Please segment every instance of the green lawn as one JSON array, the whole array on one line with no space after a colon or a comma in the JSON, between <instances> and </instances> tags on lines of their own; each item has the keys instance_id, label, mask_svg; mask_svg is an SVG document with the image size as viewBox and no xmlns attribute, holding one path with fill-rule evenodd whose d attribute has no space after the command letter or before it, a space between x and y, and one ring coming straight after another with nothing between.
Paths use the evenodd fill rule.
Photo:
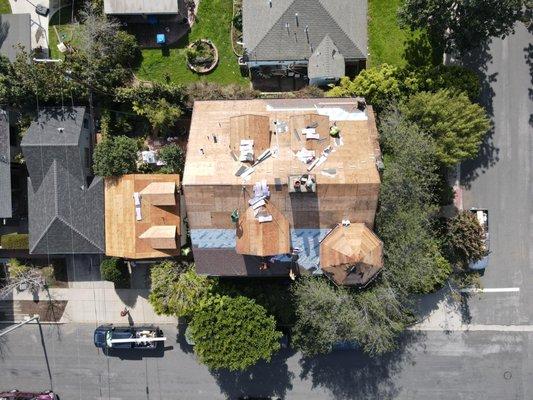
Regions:
<instances>
[{"instance_id":1,"label":"green lawn","mask_svg":"<svg viewBox=\"0 0 533 400\"><path fill-rule=\"evenodd\" d=\"M411 38L413 34L408 30L404 30L400 29L397 19L397 10L402 0L369 0L369 29L368 27L370 56L369 57L369 66L377 66L383 63L386 63L397 66L403 66L405 62L403 55L405 41Z\"/></svg>"},{"instance_id":2,"label":"green lawn","mask_svg":"<svg viewBox=\"0 0 533 400\"><path fill-rule=\"evenodd\" d=\"M0 0L0 14L10 14L11 12L11 8L9 2L9 0Z\"/></svg>"},{"instance_id":3,"label":"green lawn","mask_svg":"<svg viewBox=\"0 0 533 400\"><path fill-rule=\"evenodd\" d=\"M165 82L167 73L173 83L184 83L202 80L212 81L224 84L235 83L244 84L248 82L246 78L241 76L236 57L231 49L230 26L232 15L232 0L201 0L196 21L188 37L184 38L178 47L170 49L169 56L162 56L162 49L146 49L142 51L143 60L136 74L140 79ZM202 38L210 39L217 47L219 54L219 64L212 73L205 75L198 75L189 70L186 63L185 48L189 43Z\"/></svg>"},{"instance_id":4,"label":"green lawn","mask_svg":"<svg viewBox=\"0 0 533 400\"><path fill-rule=\"evenodd\" d=\"M70 23L72 16L72 6L66 6L57 11L50 19L49 26L49 40L50 54L51 58L63 58L63 54L58 51L57 45L59 42L56 30L62 42L70 42L74 45L76 45L76 34L77 24Z\"/></svg>"}]
</instances>

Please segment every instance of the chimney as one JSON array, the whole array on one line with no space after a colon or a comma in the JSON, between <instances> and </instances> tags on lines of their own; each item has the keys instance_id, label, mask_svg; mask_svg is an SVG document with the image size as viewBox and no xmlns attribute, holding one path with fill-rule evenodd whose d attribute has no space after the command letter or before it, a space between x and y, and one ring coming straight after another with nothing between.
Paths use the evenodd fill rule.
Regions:
<instances>
[{"instance_id":1,"label":"chimney","mask_svg":"<svg viewBox=\"0 0 533 400\"><path fill-rule=\"evenodd\" d=\"M296 12L295 14L296 26L299 27L299 22L298 13Z\"/></svg>"}]
</instances>

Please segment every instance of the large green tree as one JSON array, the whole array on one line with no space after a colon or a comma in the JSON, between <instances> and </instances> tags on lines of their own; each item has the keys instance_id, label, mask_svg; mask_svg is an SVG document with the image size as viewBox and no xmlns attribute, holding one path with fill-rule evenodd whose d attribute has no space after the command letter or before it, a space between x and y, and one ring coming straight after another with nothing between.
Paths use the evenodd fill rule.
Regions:
<instances>
[{"instance_id":1,"label":"large green tree","mask_svg":"<svg viewBox=\"0 0 533 400\"><path fill-rule=\"evenodd\" d=\"M490 129L490 121L485 111L480 105L472 103L465 93L454 93L448 90L442 90L435 93L421 92L414 95L401 107L403 115L419 126L421 130L430 134L435 139L437 147L436 154L441 163L447 166L452 166L465 159L473 158L477 155L483 139Z\"/></svg>"},{"instance_id":2,"label":"large green tree","mask_svg":"<svg viewBox=\"0 0 533 400\"><path fill-rule=\"evenodd\" d=\"M101 142L96 145L93 155L93 170L96 175L105 177L118 176L135 172L137 168L136 163L137 158L138 144L136 140L125 136L119 136L113 137L107 136Z\"/></svg>"},{"instance_id":3,"label":"large green tree","mask_svg":"<svg viewBox=\"0 0 533 400\"><path fill-rule=\"evenodd\" d=\"M522 11L525 6L525 0L470 0L466 1L446 0L405 0L399 11L400 22L414 30L421 29L427 29L435 40L441 40L449 47L453 47L462 50L467 50L477 46L491 37L502 37L512 32L514 23L522 16Z\"/></svg>"},{"instance_id":4,"label":"large green tree","mask_svg":"<svg viewBox=\"0 0 533 400\"><path fill-rule=\"evenodd\" d=\"M167 164L162 168L162 172L169 173L173 173L182 174L185 162L185 153L181 147L176 144L170 144L162 147L159 151L159 158Z\"/></svg>"},{"instance_id":5,"label":"large green tree","mask_svg":"<svg viewBox=\"0 0 533 400\"><path fill-rule=\"evenodd\" d=\"M170 132L182 114L180 107L170 103L165 98L160 98L151 102L143 103L134 101L133 105L133 109L138 115L146 117L151 125L153 130L153 134L156 136L161 133L165 133Z\"/></svg>"},{"instance_id":6,"label":"large green tree","mask_svg":"<svg viewBox=\"0 0 533 400\"><path fill-rule=\"evenodd\" d=\"M254 301L245 297L213 296L203 299L193 315L190 323L191 335L195 343L194 350L201 362L205 364L211 369L227 369L231 371L244 370L261 360L269 361L273 353L280 349L281 332L277 331L274 318L266 313L265 309Z\"/></svg>"}]
</instances>

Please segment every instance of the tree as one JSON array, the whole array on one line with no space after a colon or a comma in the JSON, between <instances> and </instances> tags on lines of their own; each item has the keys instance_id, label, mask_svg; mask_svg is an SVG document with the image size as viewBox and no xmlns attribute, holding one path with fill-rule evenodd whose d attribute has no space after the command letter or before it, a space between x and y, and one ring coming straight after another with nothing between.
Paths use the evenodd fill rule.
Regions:
<instances>
[{"instance_id":1,"label":"tree","mask_svg":"<svg viewBox=\"0 0 533 400\"><path fill-rule=\"evenodd\" d=\"M160 170L166 173L173 173L182 174L185 162L185 154L182 148L175 144L171 144L162 147L159 151L159 158L167 164Z\"/></svg>"},{"instance_id":2,"label":"tree","mask_svg":"<svg viewBox=\"0 0 533 400\"><path fill-rule=\"evenodd\" d=\"M491 37L503 37L512 32L514 23L522 16L522 10L525 5L525 0L473 0L467 1L445 0L406 0L400 8L399 13L400 22L413 30L427 29L435 40L442 40L446 46L462 50L466 50L477 46Z\"/></svg>"},{"instance_id":3,"label":"tree","mask_svg":"<svg viewBox=\"0 0 533 400\"><path fill-rule=\"evenodd\" d=\"M262 360L270 361L272 354L280 348L280 340L282 333L276 330L276 323L272 316L267 315L266 310L252 300L241 296L233 298L228 296L213 296L203 299L200 305L195 312L190 323L191 335L195 343L194 350L201 362L205 364L211 369L227 369L231 371L244 370Z\"/></svg>"},{"instance_id":4,"label":"tree","mask_svg":"<svg viewBox=\"0 0 533 400\"><path fill-rule=\"evenodd\" d=\"M469 262L475 262L484 258L487 254L487 250L485 244L485 233L474 213L467 211L462 211L448 221L446 240L453 257L457 260L460 267L466 267Z\"/></svg>"},{"instance_id":5,"label":"tree","mask_svg":"<svg viewBox=\"0 0 533 400\"><path fill-rule=\"evenodd\" d=\"M157 314L177 316L177 317L192 316L195 310L199 305L201 300L212 294L215 281L207 277L196 274L194 266L186 264L178 264L174 262L166 261L151 267L151 291L149 297L150 302Z\"/></svg>"},{"instance_id":6,"label":"tree","mask_svg":"<svg viewBox=\"0 0 533 400\"><path fill-rule=\"evenodd\" d=\"M153 133L156 137L160 133L165 133L174 127L175 124L182 114L181 110L178 106L171 104L164 98L160 98L151 102L143 103L135 101L133 103L133 111L142 116L146 117L150 123L153 129Z\"/></svg>"},{"instance_id":7,"label":"tree","mask_svg":"<svg viewBox=\"0 0 533 400\"><path fill-rule=\"evenodd\" d=\"M418 125L420 129L432 135L435 139L437 147L437 156L440 162L447 166L452 166L463 160L476 156L483 139L490 129L490 121L484 109L480 106L471 102L465 93L455 94L447 90L442 90L435 93L421 92L414 95L402 106L402 112L405 117Z\"/></svg>"},{"instance_id":8,"label":"tree","mask_svg":"<svg viewBox=\"0 0 533 400\"><path fill-rule=\"evenodd\" d=\"M328 97L348 97L361 96L365 98L367 103L372 105L378 111L385 109L392 102L400 97L400 83L397 78L398 70L396 67L386 64L380 65L382 66L369 68L364 70L352 80L347 77L342 77L339 84L326 93Z\"/></svg>"},{"instance_id":9,"label":"tree","mask_svg":"<svg viewBox=\"0 0 533 400\"><path fill-rule=\"evenodd\" d=\"M0 280L0 300L2 300L9 296L14 290L19 288L24 287L31 292L36 292L42 288L44 281L38 269L24 264L16 259L10 259L7 264L9 268L9 275Z\"/></svg>"},{"instance_id":10,"label":"tree","mask_svg":"<svg viewBox=\"0 0 533 400\"><path fill-rule=\"evenodd\" d=\"M137 158L138 144L136 140L125 136L118 136L114 137L105 137L101 142L96 145L93 156L94 161L93 168L95 175L108 177L113 176L120 176L126 174L135 172L137 168L136 163Z\"/></svg>"},{"instance_id":11,"label":"tree","mask_svg":"<svg viewBox=\"0 0 533 400\"><path fill-rule=\"evenodd\" d=\"M329 352L336 343L352 340L355 336L361 316L354 303L353 299L345 289L336 289L324 278L310 277L299 280L293 287L296 306L296 314L297 318L292 333L292 343L306 355L310 356Z\"/></svg>"}]
</instances>

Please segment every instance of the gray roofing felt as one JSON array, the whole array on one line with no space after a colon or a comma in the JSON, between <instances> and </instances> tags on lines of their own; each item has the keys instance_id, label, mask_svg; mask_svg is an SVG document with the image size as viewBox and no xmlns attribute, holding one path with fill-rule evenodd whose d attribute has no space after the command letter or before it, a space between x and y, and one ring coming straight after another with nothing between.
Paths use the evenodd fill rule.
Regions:
<instances>
[{"instance_id":1,"label":"gray roofing felt","mask_svg":"<svg viewBox=\"0 0 533 400\"><path fill-rule=\"evenodd\" d=\"M19 51L17 47L19 44L24 47L27 51L31 51L31 39L30 14L0 14L0 54L8 58L13 61Z\"/></svg>"},{"instance_id":2,"label":"gray roofing felt","mask_svg":"<svg viewBox=\"0 0 533 400\"><path fill-rule=\"evenodd\" d=\"M243 0L243 37L244 45L251 60L301 60L308 59L327 34L346 59L365 59L367 52L367 0L271 0Z\"/></svg>"},{"instance_id":3,"label":"gray roofing felt","mask_svg":"<svg viewBox=\"0 0 533 400\"><path fill-rule=\"evenodd\" d=\"M104 10L106 14L155 14L178 13L178 0L104 0Z\"/></svg>"},{"instance_id":4,"label":"gray roofing felt","mask_svg":"<svg viewBox=\"0 0 533 400\"><path fill-rule=\"evenodd\" d=\"M0 218L12 218L12 205L11 182L10 151L10 135L8 115L5 111L0 110Z\"/></svg>"},{"instance_id":5,"label":"gray roofing felt","mask_svg":"<svg viewBox=\"0 0 533 400\"><path fill-rule=\"evenodd\" d=\"M328 35L326 35L322 41L310 57L308 65L308 76L310 79L315 78L326 77L339 78L345 75L345 59Z\"/></svg>"},{"instance_id":6,"label":"gray roofing felt","mask_svg":"<svg viewBox=\"0 0 533 400\"><path fill-rule=\"evenodd\" d=\"M32 123L21 144L30 176L28 180L28 196L30 243L30 254L104 253L104 189L103 180L97 176L87 187L87 176L83 165L80 144L80 137L85 108L66 109L64 115L56 109L46 109L42 111L38 120ZM57 131L58 126L65 129L61 132Z\"/></svg>"}]
</instances>

